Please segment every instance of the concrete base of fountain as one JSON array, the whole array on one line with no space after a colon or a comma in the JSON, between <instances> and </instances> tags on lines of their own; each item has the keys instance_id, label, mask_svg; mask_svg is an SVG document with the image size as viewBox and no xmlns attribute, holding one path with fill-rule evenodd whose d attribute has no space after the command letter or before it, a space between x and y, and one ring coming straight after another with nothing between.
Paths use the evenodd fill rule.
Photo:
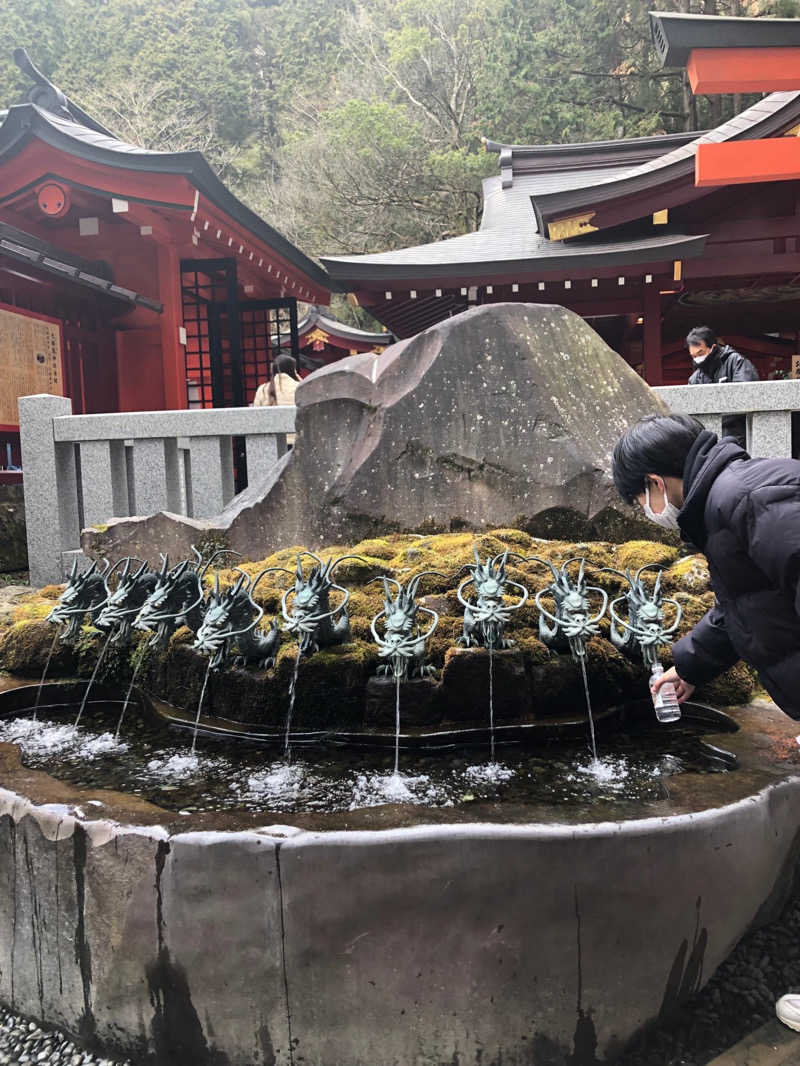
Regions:
<instances>
[{"instance_id":1,"label":"concrete base of fountain","mask_svg":"<svg viewBox=\"0 0 800 1066\"><path fill-rule=\"evenodd\" d=\"M396 1063L526 1066L584 1066L610 1060L634 1033L700 988L747 930L777 912L789 887L797 858L800 767L792 723L767 703L736 710L741 730L723 738L741 765L733 774L670 777L668 797L627 819L604 803L570 813L568 825L557 805L533 807L501 825L492 805L436 812L397 804L321 818L288 816L280 826L206 813L183 818L128 794L82 790L21 766L15 746L0 745L0 1001L99 1047L165 1066L291 1066L386 1066Z\"/></svg>"}]
</instances>

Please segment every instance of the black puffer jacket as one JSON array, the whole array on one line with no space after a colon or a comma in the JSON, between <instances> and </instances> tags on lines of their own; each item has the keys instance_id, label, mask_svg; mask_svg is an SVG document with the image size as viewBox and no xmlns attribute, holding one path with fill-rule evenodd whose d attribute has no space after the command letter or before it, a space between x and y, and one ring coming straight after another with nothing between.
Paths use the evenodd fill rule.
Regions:
<instances>
[{"instance_id":1,"label":"black puffer jacket","mask_svg":"<svg viewBox=\"0 0 800 1066\"><path fill-rule=\"evenodd\" d=\"M687 459L684 475L684 502L678 520L683 535L706 554L717 603L692 630L672 647L675 665L680 676L694 685L710 680L742 658L758 670L763 685L781 709L794 718L800 718L800 462L792 459L752 459L730 439L719 442L714 433L701 432Z\"/></svg>"},{"instance_id":2,"label":"black puffer jacket","mask_svg":"<svg viewBox=\"0 0 800 1066\"><path fill-rule=\"evenodd\" d=\"M759 374L752 362L728 345L715 345L708 357L701 366L696 368L688 380L688 384L713 384L729 382L745 382L759 380ZM734 437L743 448L746 444L746 415L729 415L722 418L722 435Z\"/></svg>"}]
</instances>

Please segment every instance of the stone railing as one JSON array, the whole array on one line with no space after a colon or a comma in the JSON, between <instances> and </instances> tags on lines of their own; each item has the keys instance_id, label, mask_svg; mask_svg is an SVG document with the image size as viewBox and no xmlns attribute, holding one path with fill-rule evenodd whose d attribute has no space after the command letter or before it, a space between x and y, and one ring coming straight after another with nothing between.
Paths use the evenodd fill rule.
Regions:
<instances>
[{"instance_id":1,"label":"stone railing","mask_svg":"<svg viewBox=\"0 0 800 1066\"><path fill-rule=\"evenodd\" d=\"M79 553L80 529L107 522L108 518L165 511L205 519L219 513L234 495L232 437L245 438L248 473L267 471L286 450L286 435L294 430L295 408L237 408L72 416L70 400L44 394L19 399L28 547L32 584L58 581ZM661 387L654 390L675 412L696 415L710 430L720 433L723 414L747 414L749 451L755 456L790 456L792 452L791 414L800 411L800 380L717 385Z\"/></svg>"},{"instance_id":2,"label":"stone railing","mask_svg":"<svg viewBox=\"0 0 800 1066\"><path fill-rule=\"evenodd\" d=\"M286 434L294 431L295 407L236 408L145 412L72 416L70 399L45 394L19 398L19 409L29 563L32 585L57 582L79 554L80 529L107 522L108 518L152 514L162 510L199 519L217 515L234 496L233 438L244 438L249 480L271 468L286 450Z\"/></svg>"},{"instance_id":3,"label":"stone railing","mask_svg":"<svg viewBox=\"0 0 800 1066\"><path fill-rule=\"evenodd\" d=\"M755 457L790 457L792 453L792 414L800 411L800 380L784 380L685 386L660 387L653 390L663 399L673 412L696 416L710 431L721 434L723 416L737 414L747 415L747 450Z\"/></svg>"}]
</instances>

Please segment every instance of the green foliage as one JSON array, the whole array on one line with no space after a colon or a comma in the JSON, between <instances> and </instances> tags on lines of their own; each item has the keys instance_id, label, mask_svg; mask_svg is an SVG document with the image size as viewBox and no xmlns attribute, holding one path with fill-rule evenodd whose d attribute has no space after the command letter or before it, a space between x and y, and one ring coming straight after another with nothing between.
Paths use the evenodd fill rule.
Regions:
<instances>
[{"instance_id":1,"label":"green foliage","mask_svg":"<svg viewBox=\"0 0 800 1066\"><path fill-rule=\"evenodd\" d=\"M310 254L372 251L446 238L467 232L480 224L481 179L497 170L497 156L481 151L481 136L515 143L553 143L633 136L707 127L748 104L747 98L691 98L682 70L659 70L650 39L646 0L324 0L5 0L0 58L0 107L23 99L28 85L10 57L15 44L27 47L34 62L66 92L123 138L155 149L201 149L235 191ZM800 0L661 0L661 9L724 14L798 16Z\"/></svg>"}]
</instances>

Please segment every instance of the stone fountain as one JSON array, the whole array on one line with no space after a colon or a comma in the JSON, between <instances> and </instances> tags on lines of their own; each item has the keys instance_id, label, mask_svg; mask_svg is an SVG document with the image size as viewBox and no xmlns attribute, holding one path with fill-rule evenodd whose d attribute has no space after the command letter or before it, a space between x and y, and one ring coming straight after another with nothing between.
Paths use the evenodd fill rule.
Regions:
<instances>
[{"instance_id":1,"label":"stone fountain","mask_svg":"<svg viewBox=\"0 0 800 1066\"><path fill-rule=\"evenodd\" d=\"M635 1033L700 987L749 928L776 913L793 880L800 771L791 723L769 704L749 702L753 681L739 670L685 711L681 728L657 725L646 689L647 665L705 610L710 594L702 562L667 544L623 540L636 523L610 501L609 456L618 428L658 405L637 377L579 320L558 308L494 307L463 315L373 358L356 357L302 385L297 446L275 475L210 526L243 556L234 568L190 551L199 530L168 516L110 526L107 550L123 535L130 560L32 597L0 633L2 663L16 674L0 695L0 724L22 718L15 743L0 743L0 999L17 1010L138 1061L181 1066L331 1065L590 1066L611 1061ZM72 757L35 765L24 717L38 699L41 720L70 722L83 701L89 721L116 723L129 686L133 692L118 745L107 745L108 779L92 769L86 732ZM196 724L208 780L187 800L168 764L157 788L142 787L135 745L146 733L185 751ZM343 803L303 806L300 776L344 757L355 767ZM210 785L234 773L240 749L250 751L246 781L275 778L298 791L254 804L244 784L237 800L220 805ZM363 800L362 779L419 776L456 778L459 787L425 803L409 789ZM620 765L636 758L645 769L636 794L615 787ZM591 693L601 774L591 759L584 675ZM470 526L436 535L424 529L413 490L417 481L432 527ZM96 670L102 641L109 649L88 698L85 680ZM328 512L335 549L324 550L322 524ZM262 556L264 543L307 545ZM53 622L70 628L67 642L53 642ZM474 775L488 760L508 774ZM506 528L487 528L494 506ZM723 714L708 703L740 704ZM37 684L50 650L48 680Z\"/></svg>"}]
</instances>

